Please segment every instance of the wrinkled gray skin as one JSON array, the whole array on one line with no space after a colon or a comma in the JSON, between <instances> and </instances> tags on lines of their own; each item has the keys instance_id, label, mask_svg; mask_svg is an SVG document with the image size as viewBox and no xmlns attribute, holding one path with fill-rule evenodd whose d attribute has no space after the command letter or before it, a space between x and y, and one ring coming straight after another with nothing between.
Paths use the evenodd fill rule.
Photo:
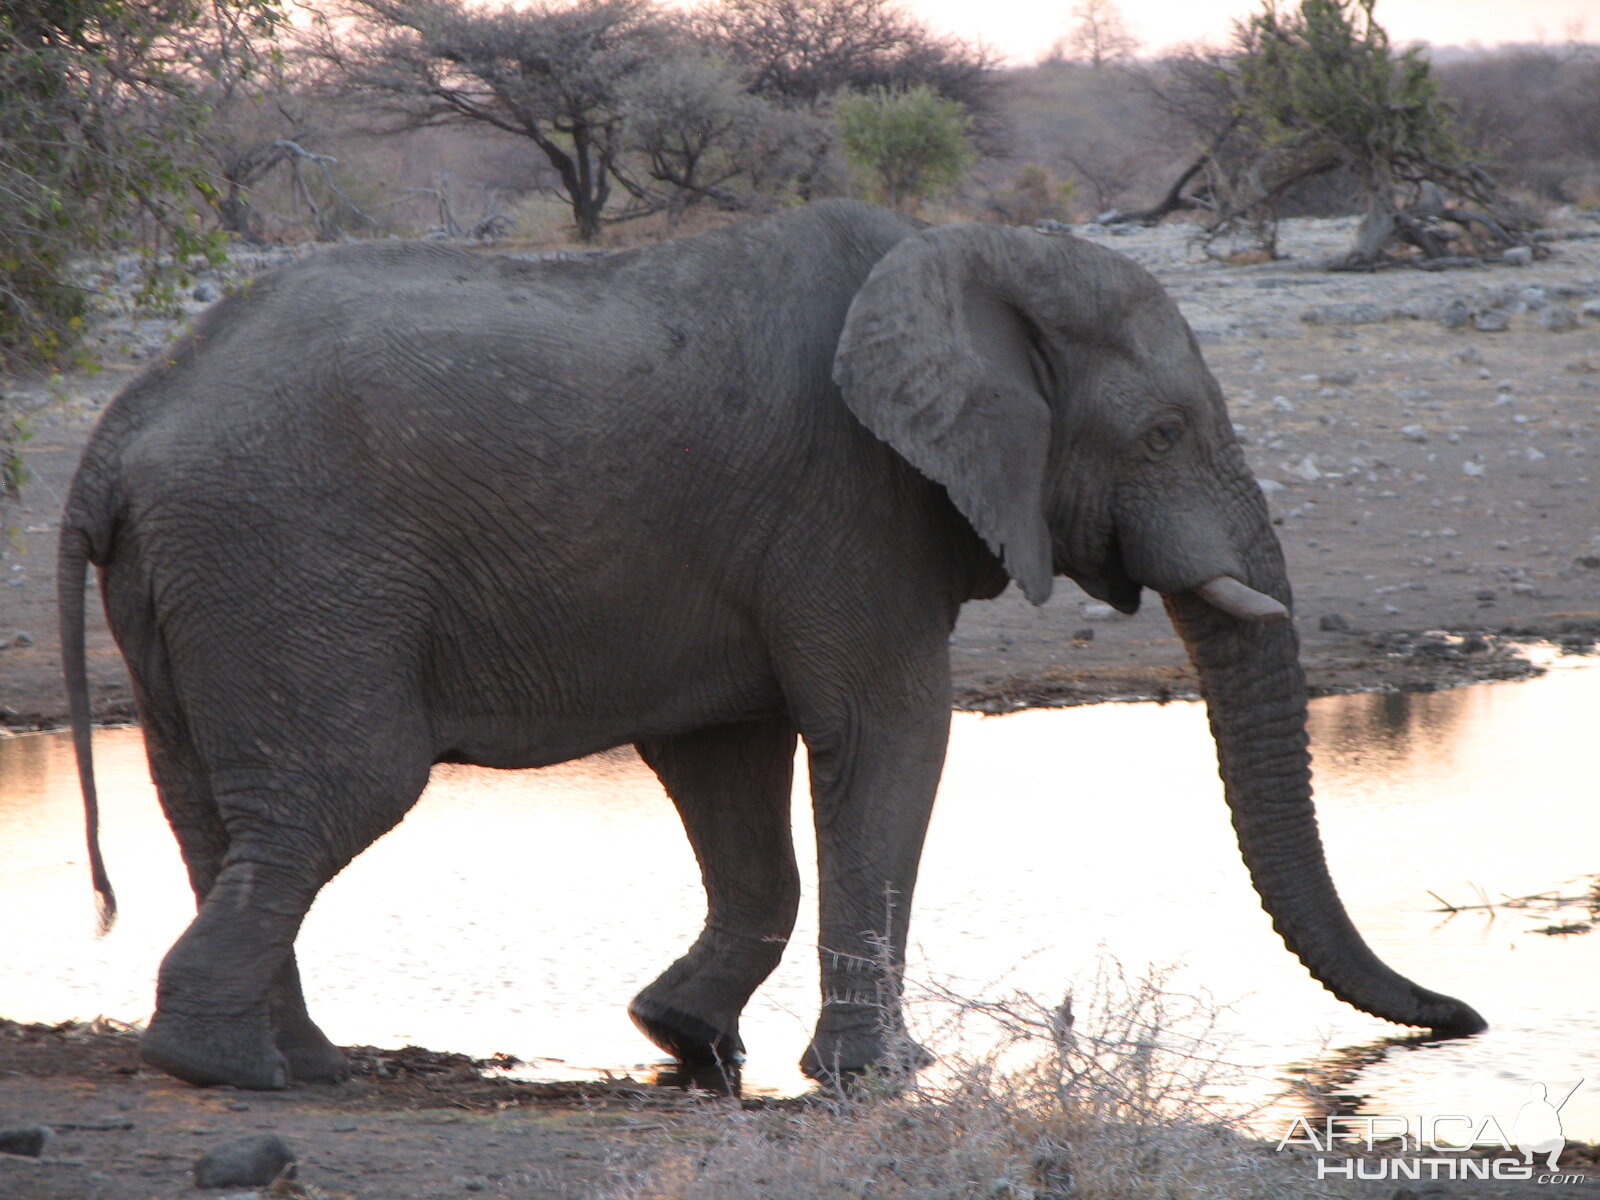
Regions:
<instances>
[{"instance_id":1,"label":"wrinkled gray skin","mask_svg":"<svg viewBox=\"0 0 1600 1200\"><path fill-rule=\"evenodd\" d=\"M305 1013L292 943L318 888L411 808L436 761L535 768L632 741L676 802L703 872L709 914L697 943L632 1002L631 1015L654 1042L691 1065L734 1058L741 1008L781 956L800 899L787 813L796 736L809 747L820 867L822 1012L803 1069L827 1080L883 1060L897 1014L883 1011L873 938L901 957L920 849L945 750L950 706L947 640L962 603L1017 583L1038 603L1063 573L1125 612L1159 591L1199 668L1238 836L1256 886L1284 941L1334 994L1374 1015L1455 1035L1484 1027L1476 1012L1393 973L1350 924L1325 870L1310 799L1303 682L1291 623L1268 620L1290 602L1279 547L1213 381L1179 312L1150 275L1119 255L1073 239L978 225L927 229L854 202L829 202L691 239L584 261L531 263L409 243L343 247L271 275L223 304L114 402L91 441L67 506L60 565L66 654L93 829L81 632L85 560L98 565L110 622L133 674L154 776L199 899L199 916L164 959L144 1059L185 1080L261 1089L342 1077L344 1062ZM1232 616L1194 590L1223 575L1242 581ZM95 882L111 902L96 848Z\"/></svg>"}]
</instances>

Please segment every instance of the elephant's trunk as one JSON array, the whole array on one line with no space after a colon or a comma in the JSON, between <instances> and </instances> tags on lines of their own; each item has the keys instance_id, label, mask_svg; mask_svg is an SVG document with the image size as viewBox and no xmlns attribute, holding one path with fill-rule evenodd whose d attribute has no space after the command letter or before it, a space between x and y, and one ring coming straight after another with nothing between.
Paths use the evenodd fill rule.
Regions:
<instances>
[{"instance_id":1,"label":"elephant's trunk","mask_svg":"<svg viewBox=\"0 0 1600 1200\"><path fill-rule=\"evenodd\" d=\"M1239 619L1190 591L1164 595L1168 611L1197 668L1218 753L1221 774L1242 854L1263 904L1287 946L1334 995L1361 1010L1399 1024L1424 1027L1446 1037L1472 1034L1487 1027L1480 1015L1459 1000L1424 989L1389 968L1368 947L1346 913L1327 870L1312 804L1306 717L1306 695L1293 622ZM1275 544L1248 575L1250 586L1287 602L1288 592Z\"/></svg>"}]
</instances>

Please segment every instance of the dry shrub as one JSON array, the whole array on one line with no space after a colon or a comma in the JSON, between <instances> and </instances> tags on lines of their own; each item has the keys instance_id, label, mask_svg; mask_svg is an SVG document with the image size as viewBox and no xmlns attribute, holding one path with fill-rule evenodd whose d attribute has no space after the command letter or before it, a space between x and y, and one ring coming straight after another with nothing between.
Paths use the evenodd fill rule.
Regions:
<instances>
[{"instance_id":1,"label":"dry shrub","mask_svg":"<svg viewBox=\"0 0 1600 1200\"><path fill-rule=\"evenodd\" d=\"M1060 179L1043 166L1031 162L1024 165L1008 183L991 194L988 206L992 218L1009 225L1033 225L1044 220L1069 221L1072 216L1071 208L1076 189L1071 181Z\"/></svg>"},{"instance_id":2,"label":"dry shrub","mask_svg":"<svg viewBox=\"0 0 1600 1200\"><path fill-rule=\"evenodd\" d=\"M822 1098L797 1108L732 1109L713 1117L700 1145L675 1144L647 1177L611 1194L613 1200L967 1200L1224 1200L1271 1200L1305 1195L1305 1166L1248 1137L1212 1090L1233 1073L1211 1050L1217 1010L1206 1002L1168 992L1165 971L1130 981L1113 962L1101 968L1090 986L1055 1007L1021 996L990 1002L964 1001L945 992L917 1000L913 1013L939 1007L946 1013L931 1043L944 1051L944 1062L918 1078L869 1077L846 1098ZM979 1052L946 1049L947 1045L986 1045Z\"/></svg>"}]
</instances>

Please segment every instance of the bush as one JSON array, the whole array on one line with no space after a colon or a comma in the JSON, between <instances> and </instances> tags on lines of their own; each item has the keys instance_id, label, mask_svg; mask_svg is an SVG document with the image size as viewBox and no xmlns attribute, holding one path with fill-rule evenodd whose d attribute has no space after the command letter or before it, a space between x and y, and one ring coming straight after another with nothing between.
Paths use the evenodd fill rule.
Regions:
<instances>
[{"instance_id":1,"label":"bush","mask_svg":"<svg viewBox=\"0 0 1600 1200\"><path fill-rule=\"evenodd\" d=\"M926 85L899 91L878 88L870 93L843 96L835 105L835 120L844 153L852 166L869 176L874 197L899 211L906 211L917 202L956 184L977 158L968 139L969 119L960 104L942 98Z\"/></svg>"},{"instance_id":2,"label":"bush","mask_svg":"<svg viewBox=\"0 0 1600 1200\"><path fill-rule=\"evenodd\" d=\"M1211 1093L1227 1071L1210 1048L1216 1015L1208 1003L1169 992L1163 971L1130 981L1115 963L1103 967L1085 991L1055 1006L1020 996L997 1002L973 1002L941 992L931 1004L947 1013L939 1040L957 1045L982 1041L985 1051L946 1054L945 1063L926 1071L927 1082L889 1077L869 1081L851 1097L816 1100L807 1106L725 1111L713 1117L708 1144L688 1144L695 1129L679 1130L650 1177L614 1193L614 1200L793 1200L967 1200L972 1197L1048 1200L1197 1200L1204 1196L1242 1200L1288 1200L1306 1195L1305 1165L1243 1135Z\"/></svg>"},{"instance_id":3,"label":"bush","mask_svg":"<svg viewBox=\"0 0 1600 1200\"><path fill-rule=\"evenodd\" d=\"M220 242L204 232L197 201L211 190L208 179L185 159L186 147L205 114L185 73L195 61L193 28L222 16L271 25L279 15L275 0L215 0L209 9L183 2L137 3L132 0L17 0L0 7L0 320L0 365L46 362L68 356L78 339L87 311L87 294L68 277L74 254L138 242L156 265L162 260L179 268L190 255L217 256ZM159 298L172 273L149 272L146 298Z\"/></svg>"}]
</instances>

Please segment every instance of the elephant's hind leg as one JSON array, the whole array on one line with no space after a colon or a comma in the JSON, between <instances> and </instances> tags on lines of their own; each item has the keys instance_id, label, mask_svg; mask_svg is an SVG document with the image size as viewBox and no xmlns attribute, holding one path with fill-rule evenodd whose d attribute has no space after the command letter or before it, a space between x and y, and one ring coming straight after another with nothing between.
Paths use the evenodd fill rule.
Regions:
<instances>
[{"instance_id":1,"label":"elephant's hind leg","mask_svg":"<svg viewBox=\"0 0 1600 1200\"><path fill-rule=\"evenodd\" d=\"M731 1067L743 1054L738 1017L752 993L777 965L797 917L799 892L790 821L790 800L796 733L784 720L737 724L638 743L639 751L661 780L679 811L700 866L709 905L704 929L690 950L632 1001L629 1015L648 1038L687 1066Z\"/></svg>"},{"instance_id":2,"label":"elephant's hind leg","mask_svg":"<svg viewBox=\"0 0 1600 1200\"><path fill-rule=\"evenodd\" d=\"M269 1014L275 1046L287 1063L292 1081L298 1083L341 1083L350 1077L349 1063L344 1055L312 1020L306 1008L295 954L292 947L269 992Z\"/></svg>"},{"instance_id":3,"label":"elephant's hind leg","mask_svg":"<svg viewBox=\"0 0 1600 1200\"><path fill-rule=\"evenodd\" d=\"M209 772L209 785L228 834L228 848L196 919L163 960L159 977L156 1012L140 1044L146 1062L189 1082L261 1089L282 1088L294 1078L338 1078L337 1053L305 1015L291 946L318 890L358 853L397 822L416 799L428 777L426 760L351 763L348 742L315 750L311 739L302 739L292 755L280 752L254 760L235 758Z\"/></svg>"},{"instance_id":4,"label":"elephant's hind leg","mask_svg":"<svg viewBox=\"0 0 1600 1200\"><path fill-rule=\"evenodd\" d=\"M179 716L147 702L143 707L145 741L151 769L164 812L174 832L196 896L197 907L202 904L221 871L230 840L198 757ZM287 1063L294 1082L340 1082L349 1076L346 1059L308 1016L292 948L270 989L269 1012L274 1044Z\"/></svg>"}]
</instances>

